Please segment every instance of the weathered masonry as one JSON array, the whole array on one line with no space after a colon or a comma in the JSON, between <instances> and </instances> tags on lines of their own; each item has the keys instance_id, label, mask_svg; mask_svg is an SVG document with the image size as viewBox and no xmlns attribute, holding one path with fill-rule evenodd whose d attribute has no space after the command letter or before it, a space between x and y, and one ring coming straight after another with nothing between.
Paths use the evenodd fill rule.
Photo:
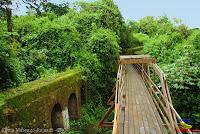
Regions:
<instances>
[{"instance_id":1,"label":"weathered masonry","mask_svg":"<svg viewBox=\"0 0 200 134\"><path fill-rule=\"evenodd\" d=\"M35 128L51 128L55 129L60 128L69 129L69 119L77 119L79 116L80 100L82 83L81 76L81 71L76 69L75 70L71 70L61 73L57 74L50 78L37 80L23 85L17 88L9 90L5 92L0 94L1 95L0 106L0 128L6 128L4 127L15 128L28 128L26 129Z\"/></svg>"}]
</instances>

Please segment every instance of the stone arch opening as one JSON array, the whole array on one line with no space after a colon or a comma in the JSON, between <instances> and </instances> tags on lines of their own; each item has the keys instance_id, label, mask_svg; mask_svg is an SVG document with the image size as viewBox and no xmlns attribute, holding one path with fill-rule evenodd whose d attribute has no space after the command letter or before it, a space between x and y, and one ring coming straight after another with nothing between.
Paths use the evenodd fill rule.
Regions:
<instances>
[{"instance_id":1,"label":"stone arch opening","mask_svg":"<svg viewBox=\"0 0 200 134\"><path fill-rule=\"evenodd\" d=\"M74 120L78 119L78 111L77 98L75 94L74 93L70 95L68 103L69 118L70 119Z\"/></svg>"},{"instance_id":2,"label":"stone arch opening","mask_svg":"<svg viewBox=\"0 0 200 134\"><path fill-rule=\"evenodd\" d=\"M51 121L53 130L55 130L59 128L64 128L64 124L63 119L62 110L60 104L55 104L52 110L51 115ZM56 132L57 131L52 132L55 134Z\"/></svg>"}]
</instances>

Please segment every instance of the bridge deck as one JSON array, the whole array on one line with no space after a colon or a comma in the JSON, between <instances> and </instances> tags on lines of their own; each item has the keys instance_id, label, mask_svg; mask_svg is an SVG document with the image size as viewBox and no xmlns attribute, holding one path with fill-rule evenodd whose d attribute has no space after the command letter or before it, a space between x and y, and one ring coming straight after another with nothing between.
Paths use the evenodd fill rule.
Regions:
<instances>
[{"instance_id":1,"label":"bridge deck","mask_svg":"<svg viewBox=\"0 0 200 134\"><path fill-rule=\"evenodd\" d=\"M125 134L167 134L167 132L160 117L158 113L151 97L147 90L147 88L139 73L131 65L127 65L126 70L126 82L125 87L124 89L126 93L125 106L125 110L124 114L120 114L120 121L118 129L118 133L120 134L124 133Z\"/></svg>"}]
</instances>

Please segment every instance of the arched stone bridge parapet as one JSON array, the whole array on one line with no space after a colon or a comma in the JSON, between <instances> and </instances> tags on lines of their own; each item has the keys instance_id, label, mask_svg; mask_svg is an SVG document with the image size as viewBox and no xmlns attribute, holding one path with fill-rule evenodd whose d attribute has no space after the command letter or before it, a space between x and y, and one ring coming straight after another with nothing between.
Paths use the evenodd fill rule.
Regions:
<instances>
[{"instance_id":1,"label":"arched stone bridge parapet","mask_svg":"<svg viewBox=\"0 0 200 134\"><path fill-rule=\"evenodd\" d=\"M0 128L6 128L4 127L15 128L28 128L26 129L35 128L33 129L42 128L40 129L48 128L46 129L52 128L57 129L55 128L61 127L67 129L69 128L69 118L74 119L79 118L79 112L81 101L81 88L83 83L81 79L81 71L76 69L72 70L66 72L60 73L50 78L37 80L23 85L17 88L9 90L2 94L4 97L3 103L0 106Z\"/></svg>"}]
</instances>

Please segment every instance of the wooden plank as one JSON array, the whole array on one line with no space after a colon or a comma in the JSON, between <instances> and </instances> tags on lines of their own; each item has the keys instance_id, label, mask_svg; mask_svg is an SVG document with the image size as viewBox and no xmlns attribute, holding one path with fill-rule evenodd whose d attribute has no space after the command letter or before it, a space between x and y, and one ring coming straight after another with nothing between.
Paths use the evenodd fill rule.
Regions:
<instances>
[{"instance_id":1,"label":"wooden plank","mask_svg":"<svg viewBox=\"0 0 200 134\"><path fill-rule=\"evenodd\" d=\"M170 125L168 120L163 113L163 110L164 110L165 113L167 113L165 110L165 109L161 110L160 106L161 104L161 107L164 107L163 103L159 103L161 102L157 100L159 100L158 96L156 96L158 98L156 99L153 97L152 97L154 93L155 96L156 93L153 89L149 89L149 93L151 94L151 97L149 98L153 98L150 100L154 100L151 102L154 103L157 109L154 108L156 112L155 112L156 114L157 115L159 115L156 113L158 112L159 110L160 115L159 116L157 116L157 119L159 118L160 120L160 116L161 115L164 120L168 128L170 128Z\"/></svg>"},{"instance_id":2,"label":"wooden plank","mask_svg":"<svg viewBox=\"0 0 200 134\"><path fill-rule=\"evenodd\" d=\"M121 67L123 67L122 72L122 77L121 75L122 82L120 86L119 93L118 98L119 96L119 107L120 105L119 110L120 114L119 119L119 124L118 133L120 134L124 134L124 130L125 118L125 110L126 96L125 91L126 89L124 88L125 84L125 69L126 69L124 65Z\"/></svg>"},{"instance_id":3,"label":"wooden plank","mask_svg":"<svg viewBox=\"0 0 200 134\"><path fill-rule=\"evenodd\" d=\"M169 90L164 87L167 87L163 84L165 79L163 75L161 73L161 78L160 76L162 87L162 92L161 92L149 77L149 75L148 77L146 73L145 72L146 78L150 79L146 81L148 81L149 84L151 82L156 89L156 91L158 91L163 99L165 103L166 104L163 104L159 98L158 97L155 91L153 90L152 90L154 94L157 98L157 100L163 109L163 110L160 109L160 107L158 107L156 108L160 110L158 111L161 111L161 116L162 114L163 116L163 118L165 118L163 113L162 112L164 109L164 112L167 113L165 114L169 116L169 120L171 116L172 117L169 113L171 113L171 112L170 108L165 107L164 105L168 105L169 105L168 97L166 97L162 94L166 94L166 89L167 91ZM171 125L169 126L172 126L168 129L175 130L173 123L173 119L171 118L172 123L170 123ZM169 96L170 98L170 95ZM176 122L176 119L175 120Z\"/></svg>"},{"instance_id":4,"label":"wooden plank","mask_svg":"<svg viewBox=\"0 0 200 134\"><path fill-rule=\"evenodd\" d=\"M124 107L120 107L120 112L119 123L118 134L124 134L124 127L125 113L125 108Z\"/></svg>"},{"instance_id":5,"label":"wooden plank","mask_svg":"<svg viewBox=\"0 0 200 134\"><path fill-rule=\"evenodd\" d=\"M113 93L107 102L107 105L113 105L114 104L115 92L114 90Z\"/></svg>"},{"instance_id":6,"label":"wooden plank","mask_svg":"<svg viewBox=\"0 0 200 134\"><path fill-rule=\"evenodd\" d=\"M117 134L118 126L118 119L119 109L118 98L119 86L119 82L121 78L120 79L122 69L122 65L119 65L117 76L116 86L115 99L115 112L114 119L113 130L113 134Z\"/></svg>"},{"instance_id":7,"label":"wooden plank","mask_svg":"<svg viewBox=\"0 0 200 134\"><path fill-rule=\"evenodd\" d=\"M149 109L146 109L147 105L148 105L147 100L148 102L147 97L144 91L142 90L141 89L140 93L143 97L141 101L142 103L141 108L143 119L143 123L145 128L145 132L146 134L150 134L150 129L149 125L150 127L152 123L149 123L153 121L151 119L148 123L148 117L149 119L152 118L148 115L151 115L149 113ZM141 86L142 88L142 85Z\"/></svg>"},{"instance_id":8,"label":"wooden plank","mask_svg":"<svg viewBox=\"0 0 200 134\"><path fill-rule=\"evenodd\" d=\"M118 117L119 111L118 113L119 109L119 104L115 104L115 110L114 121L113 130L113 134L117 134L118 126Z\"/></svg>"},{"instance_id":9,"label":"wooden plank","mask_svg":"<svg viewBox=\"0 0 200 134\"><path fill-rule=\"evenodd\" d=\"M113 128L113 123L111 122L104 122L101 126L101 128Z\"/></svg>"},{"instance_id":10,"label":"wooden plank","mask_svg":"<svg viewBox=\"0 0 200 134\"><path fill-rule=\"evenodd\" d=\"M138 59L145 58L151 58L151 56L149 55L122 55L121 54L120 59L137 59L140 58Z\"/></svg>"},{"instance_id":11,"label":"wooden plank","mask_svg":"<svg viewBox=\"0 0 200 134\"><path fill-rule=\"evenodd\" d=\"M154 113L152 109L152 105L150 103L143 103L142 105L141 101L142 103L145 99L146 101L147 102L148 102L147 96L145 90L147 90L147 89L141 77L141 75L140 77L138 73L138 77L141 79L137 79L139 80L135 82L135 83L139 84L139 89L137 91L141 90L140 91L139 94L142 94L140 95L137 94L137 95L139 98L140 104L140 108L143 104L147 109L147 111L145 111L145 114L148 114L150 118L149 120L152 120L149 122L150 126L150 131L152 134L156 134L156 133L160 134L162 133L159 127L159 125L155 117ZM145 133L148 133L148 126L146 130L145 128ZM141 120L144 118L143 116ZM139 96L143 95L142 96L142 97Z\"/></svg>"},{"instance_id":12,"label":"wooden plank","mask_svg":"<svg viewBox=\"0 0 200 134\"><path fill-rule=\"evenodd\" d=\"M158 130L162 132L159 132L164 134L167 132L163 130L163 125L164 123L159 115L155 105L152 99L152 96L148 93L150 92L146 91L147 93L147 95L149 99L148 100L149 102L147 103L149 103L153 106L151 107L152 109L153 114L154 113L156 121L157 119L158 124L156 124L159 128L161 130Z\"/></svg>"},{"instance_id":13,"label":"wooden plank","mask_svg":"<svg viewBox=\"0 0 200 134\"><path fill-rule=\"evenodd\" d=\"M167 113L171 126L171 130L172 134L175 134L174 130L175 130L174 122L173 119L170 106L169 103L169 99L168 98L166 89L164 80L164 76L162 76L161 81L161 85L163 94L165 98L164 100L166 105L166 108L168 113Z\"/></svg>"},{"instance_id":14,"label":"wooden plank","mask_svg":"<svg viewBox=\"0 0 200 134\"><path fill-rule=\"evenodd\" d=\"M127 76L128 77L126 72L125 77L125 82L126 80L125 85L126 92L125 90L126 94L126 99L125 112L125 123L124 134L129 134L129 128L128 130L129 126L128 122L129 120L129 111L128 113L129 109L129 104L128 106L129 102L128 104L129 100L129 96L128 87L128 80Z\"/></svg>"},{"instance_id":15,"label":"wooden plank","mask_svg":"<svg viewBox=\"0 0 200 134\"><path fill-rule=\"evenodd\" d=\"M142 94L144 94L143 98L144 97L146 101L145 105L146 103L145 107L146 107L148 111L146 111L146 114L150 116L150 118L151 122L149 122L150 126L150 133L153 134L160 134L162 133L160 127L159 128L159 123L157 121L155 117L155 113L153 112L154 104L150 103L150 99L152 98L150 98L147 90L148 90L145 84L141 82L141 86L143 87ZM139 79L142 81L142 78Z\"/></svg>"},{"instance_id":16,"label":"wooden plank","mask_svg":"<svg viewBox=\"0 0 200 134\"><path fill-rule=\"evenodd\" d=\"M155 59L150 57L151 56L145 55L123 55L125 56L120 56L119 63L120 64L132 64L143 63L147 63L151 64L156 62Z\"/></svg>"},{"instance_id":17,"label":"wooden plank","mask_svg":"<svg viewBox=\"0 0 200 134\"><path fill-rule=\"evenodd\" d=\"M137 105L139 105L139 103L137 97L137 93L135 89L136 89L135 84L132 82L137 80L132 76L134 74L131 75L132 72L130 72L131 77L130 75L129 79L131 80L131 88L133 95L132 93L133 97L133 103L134 101L133 110L133 116L134 122L133 120L134 126L134 130L135 134L139 134L140 133L139 128L139 120L138 111L137 113L138 109ZM132 69L131 66L130 69Z\"/></svg>"},{"instance_id":18,"label":"wooden plank","mask_svg":"<svg viewBox=\"0 0 200 134\"><path fill-rule=\"evenodd\" d=\"M164 104L158 96L157 93L158 92L160 96L161 94L161 96L164 101L165 98L162 93L156 86L154 83L149 83L151 82L151 79L148 77L150 81L147 80L147 82L151 87L151 84L153 84L153 87L156 89L152 89L152 88L148 90L152 90L149 92L152 92L153 95L150 96L156 95L155 96L157 99L157 103L158 101L159 105L158 109L160 109L161 106L163 109L162 111L166 114L168 113L165 107L165 102Z\"/></svg>"},{"instance_id":19,"label":"wooden plank","mask_svg":"<svg viewBox=\"0 0 200 134\"><path fill-rule=\"evenodd\" d=\"M152 108L150 101L149 103L149 99L148 95L146 95L145 98L146 98L144 104L145 102L145 110L146 116L148 120L149 130L150 128L150 133L152 134L156 133L155 134L158 132L154 129L155 127L155 123L152 117L152 114L150 109ZM143 91L146 92L142 94L147 94L147 92L149 91Z\"/></svg>"},{"instance_id":20,"label":"wooden plank","mask_svg":"<svg viewBox=\"0 0 200 134\"><path fill-rule=\"evenodd\" d=\"M134 113L133 104L134 106L133 101L133 92L132 94L133 90L131 90L132 85L131 84L131 79L129 78L130 72L128 68L127 70L127 87L128 95L130 99L128 99L128 105L129 109L128 114L129 118L128 123L129 128L128 126L128 132L131 133L131 132L134 133L134 126L133 119L134 121L133 117L134 119L133 111Z\"/></svg>"},{"instance_id":21,"label":"wooden plank","mask_svg":"<svg viewBox=\"0 0 200 134\"><path fill-rule=\"evenodd\" d=\"M139 102L136 102L136 94L134 89L135 87L133 86L135 86L133 82L134 80L135 82L135 78L131 75L133 75L130 69L130 66L128 66L129 70L128 68L128 74L129 86L128 91L129 89L129 93L131 96L129 100L129 106L130 106L132 110L130 111L129 112L129 134L133 133L135 134L139 134L139 132L138 125L139 127L138 120L138 116L136 104Z\"/></svg>"},{"instance_id":22,"label":"wooden plank","mask_svg":"<svg viewBox=\"0 0 200 134\"><path fill-rule=\"evenodd\" d=\"M135 90L136 103L139 120L138 119L139 126L140 127L136 129L139 129L140 133L143 134L148 133L148 128L147 124L149 124L143 120L145 119L147 121L145 114L146 114L143 107L144 104L143 101L145 98L141 91L143 90L141 86L141 82L138 78L140 77L138 73L137 73L134 69L132 73L134 73L136 78L134 82L135 87L134 88L133 90ZM146 127L145 125L146 123Z\"/></svg>"},{"instance_id":23,"label":"wooden plank","mask_svg":"<svg viewBox=\"0 0 200 134\"><path fill-rule=\"evenodd\" d=\"M173 108L173 106L170 94L168 85L166 79L165 80L164 79L166 88L169 101L169 102L171 105ZM173 118L174 122L174 127L177 128L178 127L177 123L178 125L177 121L176 116L175 114L177 113L175 113L176 111L175 109L175 112L174 112L172 108L172 113ZM174 129L173 131L175 131Z\"/></svg>"},{"instance_id":24,"label":"wooden plank","mask_svg":"<svg viewBox=\"0 0 200 134\"><path fill-rule=\"evenodd\" d=\"M113 104L108 110L105 114L101 120L99 124L99 128L100 127L104 126L101 124L104 124L106 119L107 119L113 110L115 105Z\"/></svg>"},{"instance_id":25,"label":"wooden plank","mask_svg":"<svg viewBox=\"0 0 200 134\"><path fill-rule=\"evenodd\" d=\"M120 59L118 63L121 64L145 64L146 63L151 64L157 62L153 59L125 59L127 60L123 59L121 61Z\"/></svg>"},{"instance_id":26,"label":"wooden plank","mask_svg":"<svg viewBox=\"0 0 200 134\"><path fill-rule=\"evenodd\" d=\"M154 103L157 109L154 108L156 112L155 113L156 117L159 123L160 122L159 124L161 124L160 120L160 116L158 113L158 110L162 116L167 124L167 125L170 129L170 125L169 122L163 113L163 112L167 113L165 109L161 110L160 107L161 104L161 107L164 107L163 103L160 101L156 93L156 91L153 90L155 89L150 89L152 88L151 85L150 81L146 80L148 81L147 85L148 83L150 87L149 91L148 89L149 94L149 98L151 98L151 103ZM164 129L165 128L161 126L161 130L162 130L164 134L168 132L166 131L168 130ZM155 95L157 98L156 100L151 96ZM159 90L157 88L157 91L159 91L160 94L163 98L163 96ZM154 84L153 82L152 84Z\"/></svg>"},{"instance_id":27,"label":"wooden plank","mask_svg":"<svg viewBox=\"0 0 200 134\"><path fill-rule=\"evenodd\" d=\"M162 133L162 129L161 131L160 125L161 125L164 123L160 124L162 122L160 117L159 119L155 117L157 116L155 115L157 111L155 111L155 109L154 102L153 104L150 97L148 97L148 101L149 105L147 105L150 113L151 113L151 117L153 125L154 126L149 129L151 129L151 133L163 134Z\"/></svg>"},{"instance_id":28,"label":"wooden plank","mask_svg":"<svg viewBox=\"0 0 200 134\"><path fill-rule=\"evenodd\" d=\"M138 128L140 132L140 134L145 134L145 128L143 122L143 117L141 107L143 105L142 101L144 101L142 100L146 98L141 98L144 96L142 95L141 94L142 90L143 90L141 86L141 84L138 78L139 78L139 76L135 70L134 71L134 72L137 78L135 82L135 89L134 89L136 93L136 97L138 101L137 103L139 103L135 106L137 106L138 118L139 118L138 122L139 124L139 128Z\"/></svg>"}]
</instances>

